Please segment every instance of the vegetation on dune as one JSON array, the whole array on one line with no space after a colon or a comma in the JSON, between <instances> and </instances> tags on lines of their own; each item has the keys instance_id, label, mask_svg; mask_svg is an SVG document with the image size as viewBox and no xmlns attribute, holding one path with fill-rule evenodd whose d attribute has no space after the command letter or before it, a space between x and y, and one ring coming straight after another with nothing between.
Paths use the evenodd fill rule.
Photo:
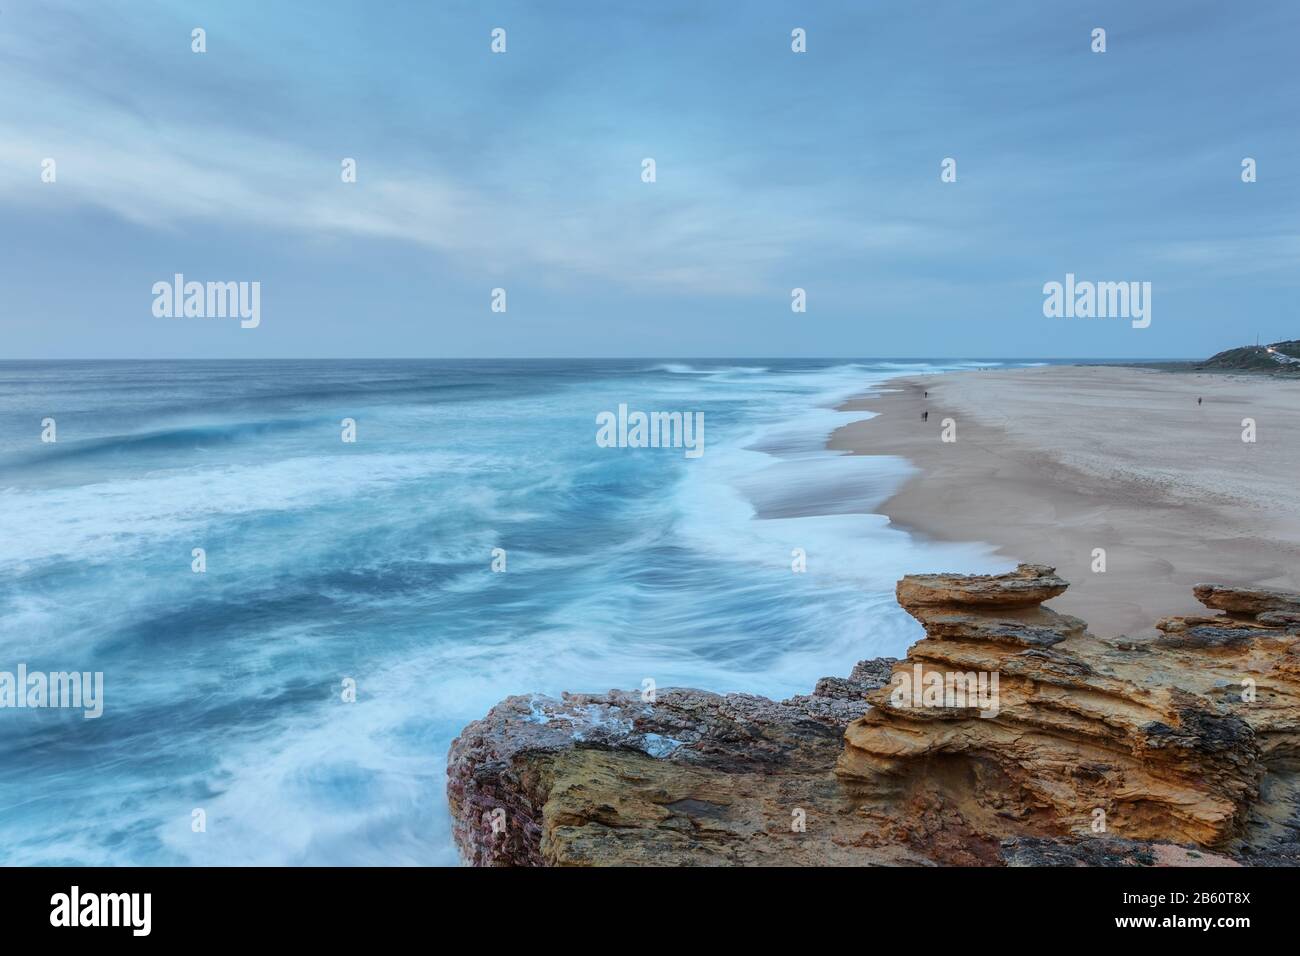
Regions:
<instances>
[{"instance_id":1,"label":"vegetation on dune","mask_svg":"<svg viewBox=\"0 0 1300 956\"><path fill-rule=\"evenodd\" d=\"M1248 346L1231 349L1218 353L1196 367L1199 369L1251 370L1300 374L1300 340L1289 340L1261 346Z\"/></svg>"}]
</instances>

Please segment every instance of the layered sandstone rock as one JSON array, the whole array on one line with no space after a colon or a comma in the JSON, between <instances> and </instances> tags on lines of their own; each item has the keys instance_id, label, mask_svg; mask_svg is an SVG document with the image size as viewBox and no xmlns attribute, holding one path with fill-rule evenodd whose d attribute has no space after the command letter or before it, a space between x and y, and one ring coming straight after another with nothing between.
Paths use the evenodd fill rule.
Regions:
<instances>
[{"instance_id":1,"label":"layered sandstone rock","mask_svg":"<svg viewBox=\"0 0 1300 956\"><path fill-rule=\"evenodd\" d=\"M900 581L897 598L927 631L904 661L863 661L849 678L820 680L813 694L781 702L691 690L662 691L650 702L633 693L509 698L463 732L450 750L448 787L458 845L474 864L878 864L1147 865L1196 861L1295 862L1300 759L1300 595L1199 585L1197 598L1224 614L1164 619L1157 639L1103 641L1088 633L1084 622L1040 606L1068 586L1051 568L1026 565L998 576L918 575Z\"/></svg>"},{"instance_id":2,"label":"layered sandstone rock","mask_svg":"<svg viewBox=\"0 0 1300 956\"><path fill-rule=\"evenodd\" d=\"M907 666L936 682L955 674L997 674L999 686L997 713L980 715L969 707L933 706L888 688L871 694L872 710L849 726L838 774L869 814L893 820L904 806L902 837L924 850L934 842L938 854L975 855L982 839L1007 834L1056 838L1105 834L1139 841L1164 840L1214 848L1245 841L1266 771L1287 776L1289 751L1300 741L1294 721L1300 714L1300 686L1286 668L1297 642L1296 625L1261 623L1253 614L1300 607L1297 595L1201 586L1194 591L1206 604L1231 610L1231 615L1166 619L1158 624L1163 635L1152 641L1104 641L1089 635L1083 622L1028 602L997 601L997 594L1038 595L1061 587L1051 568L1023 566L1012 574L989 578L931 575L900 582L899 602L925 626L927 636L910 649Z\"/></svg>"},{"instance_id":3,"label":"layered sandstone rock","mask_svg":"<svg viewBox=\"0 0 1300 956\"><path fill-rule=\"evenodd\" d=\"M565 694L561 699L532 696L510 697L464 730L450 749L448 789L456 841L467 860L476 865L648 864L672 865L809 864L851 862L851 853L821 839L805 840L809 831L851 842L855 827L844 809L834 767L846 725L868 709L865 694L887 680L893 660L860 663L850 678L821 680L814 694L779 702L742 694L720 695L686 688L661 691L649 702L636 693L612 691L604 695ZM880 861L907 858L907 851L879 853Z\"/></svg>"}]
</instances>

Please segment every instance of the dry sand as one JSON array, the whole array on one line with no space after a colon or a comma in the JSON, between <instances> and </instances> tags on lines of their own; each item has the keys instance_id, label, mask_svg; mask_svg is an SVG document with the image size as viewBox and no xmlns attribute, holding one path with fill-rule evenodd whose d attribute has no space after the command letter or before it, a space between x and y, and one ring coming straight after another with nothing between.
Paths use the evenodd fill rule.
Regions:
<instances>
[{"instance_id":1,"label":"dry sand","mask_svg":"<svg viewBox=\"0 0 1300 956\"><path fill-rule=\"evenodd\" d=\"M1058 366L996 371L974 371L892 380L889 393L853 400L843 408L877 411L879 416L835 431L829 446L859 454L902 455L921 470L880 509L897 525L936 539L989 542L1007 559L1054 565L1073 586L1050 606L1083 617L1099 636L1145 633L1160 616L1203 610L1191 595L1192 584L1210 582L1300 589L1300 382L1248 375L1166 372L1132 368ZM1250 417L1258 424L1255 444L1242 442L1242 419ZM955 420L957 441L941 442L944 418ZM1105 548L1106 572L1092 571L1095 548Z\"/></svg>"}]
</instances>

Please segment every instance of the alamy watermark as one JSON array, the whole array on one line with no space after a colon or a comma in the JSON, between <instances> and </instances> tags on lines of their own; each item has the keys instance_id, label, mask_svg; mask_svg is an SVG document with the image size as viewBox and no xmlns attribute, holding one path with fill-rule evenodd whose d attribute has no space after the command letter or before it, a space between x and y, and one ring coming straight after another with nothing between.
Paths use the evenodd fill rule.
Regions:
<instances>
[{"instance_id":1,"label":"alamy watermark","mask_svg":"<svg viewBox=\"0 0 1300 956\"><path fill-rule=\"evenodd\" d=\"M52 927L129 927L135 937L149 936L151 929L151 892L107 893L82 892L78 885L72 885L68 893L56 893L50 898L51 911L49 920Z\"/></svg>"},{"instance_id":2,"label":"alamy watermark","mask_svg":"<svg viewBox=\"0 0 1300 956\"><path fill-rule=\"evenodd\" d=\"M698 458L704 453L704 412L629 412L626 403L620 403L617 413L605 411L596 414L596 422L599 427L596 436L597 446L604 448L685 448L685 458Z\"/></svg>"},{"instance_id":3,"label":"alamy watermark","mask_svg":"<svg viewBox=\"0 0 1300 956\"><path fill-rule=\"evenodd\" d=\"M981 719L995 717L999 711L999 672L944 672L936 670L925 671L920 663L913 665L911 671L903 670L892 674L891 683L894 688L890 696L891 705L896 708L978 708Z\"/></svg>"},{"instance_id":4,"label":"alamy watermark","mask_svg":"<svg viewBox=\"0 0 1300 956\"><path fill-rule=\"evenodd\" d=\"M1043 315L1050 318L1129 318L1133 328L1144 329L1151 324L1152 282L1108 282L1076 281L1075 273L1066 273L1065 282L1049 281L1043 285L1044 302Z\"/></svg>"},{"instance_id":5,"label":"alamy watermark","mask_svg":"<svg viewBox=\"0 0 1300 956\"><path fill-rule=\"evenodd\" d=\"M0 708L64 708L83 709L85 719L97 719L103 714L103 672L29 672L26 663L19 663L16 672L0 671Z\"/></svg>"},{"instance_id":6,"label":"alamy watermark","mask_svg":"<svg viewBox=\"0 0 1300 956\"><path fill-rule=\"evenodd\" d=\"M177 318L239 318L241 328L250 329L260 326L260 281L186 282L183 274L176 273L171 283L160 281L153 284L152 291L154 298L152 309L154 317Z\"/></svg>"}]
</instances>

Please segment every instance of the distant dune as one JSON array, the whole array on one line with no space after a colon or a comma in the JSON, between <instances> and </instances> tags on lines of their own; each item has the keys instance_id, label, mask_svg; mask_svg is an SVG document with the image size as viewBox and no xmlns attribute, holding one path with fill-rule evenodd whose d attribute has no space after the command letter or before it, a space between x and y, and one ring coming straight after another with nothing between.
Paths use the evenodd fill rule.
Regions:
<instances>
[{"instance_id":1,"label":"distant dune","mask_svg":"<svg viewBox=\"0 0 1300 956\"><path fill-rule=\"evenodd\" d=\"M1300 340L1288 340L1265 345L1239 347L1222 351L1201 362L1135 363L1145 367L1152 367L1170 371L1210 371L1260 373L1272 375L1300 376Z\"/></svg>"},{"instance_id":2,"label":"distant dune","mask_svg":"<svg viewBox=\"0 0 1300 956\"><path fill-rule=\"evenodd\" d=\"M1281 372L1300 375L1300 340L1290 340L1269 345L1241 347L1220 352L1197 367L1203 369Z\"/></svg>"}]
</instances>

